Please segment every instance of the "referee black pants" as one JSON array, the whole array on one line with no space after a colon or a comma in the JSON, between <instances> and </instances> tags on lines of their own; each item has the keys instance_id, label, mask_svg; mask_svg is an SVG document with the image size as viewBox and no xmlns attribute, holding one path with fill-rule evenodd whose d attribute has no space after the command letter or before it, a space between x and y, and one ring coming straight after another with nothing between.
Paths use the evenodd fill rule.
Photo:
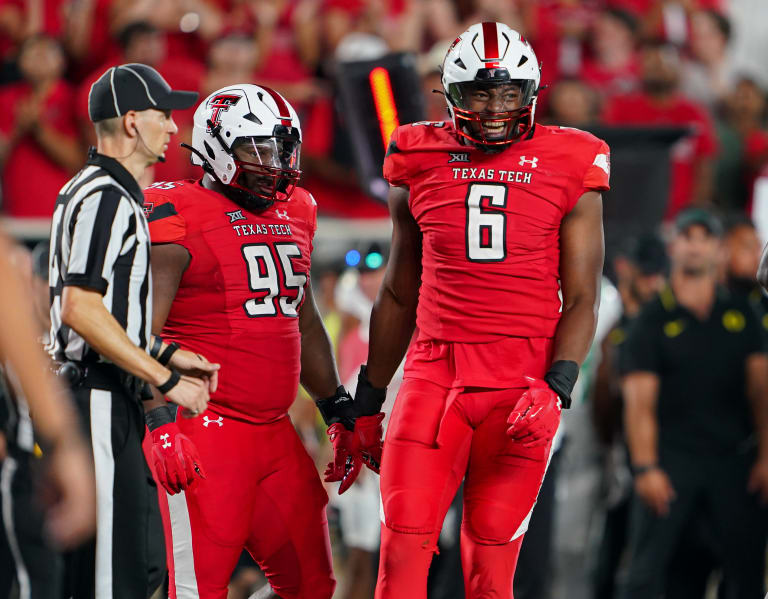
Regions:
<instances>
[{"instance_id":1,"label":"referee black pants","mask_svg":"<svg viewBox=\"0 0 768 599\"><path fill-rule=\"evenodd\" d=\"M75 599L143 599L155 591L165 578L165 549L157 495L141 446L144 430L143 413L138 401L119 386L108 389L93 389L82 386L73 391L86 436L90 438L93 454L97 494L97 532L94 540L65 555L64 597Z\"/></svg>"}]
</instances>

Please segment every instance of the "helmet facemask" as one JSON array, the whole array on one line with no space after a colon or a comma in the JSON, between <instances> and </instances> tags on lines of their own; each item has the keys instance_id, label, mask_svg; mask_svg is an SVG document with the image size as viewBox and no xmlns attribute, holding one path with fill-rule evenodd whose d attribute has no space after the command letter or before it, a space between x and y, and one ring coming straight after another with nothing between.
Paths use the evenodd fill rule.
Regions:
<instances>
[{"instance_id":1,"label":"helmet facemask","mask_svg":"<svg viewBox=\"0 0 768 599\"><path fill-rule=\"evenodd\" d=\"M231 152L234 160L236 170L229 187L254 196L253 202L263 209L270 207L275 200L285 201L290 197L300 178L299 161L300 142L287 136L274 136L272 137L248 137L238 138L233 144Z\"/></svg>"},{"instance_id":2,"label":"helmet facemask","mask_svg":"<svg viewBox=\"0 0 768 599\"><path fill-rule=\"evenodd\" d=\"M495 69L481 69L474 81L449 83L447 96L452 110L457 133L485 150L499 150L525 136L532 128L537 90L536 83L533 79L510 80L507 69L497 68Z\"/></svg>"}]
</instances>

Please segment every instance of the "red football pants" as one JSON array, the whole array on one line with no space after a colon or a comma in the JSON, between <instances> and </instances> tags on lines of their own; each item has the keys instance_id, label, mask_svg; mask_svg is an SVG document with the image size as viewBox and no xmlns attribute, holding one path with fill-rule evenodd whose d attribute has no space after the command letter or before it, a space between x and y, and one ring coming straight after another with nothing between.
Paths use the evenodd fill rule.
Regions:
<instances>
[{"instance_id":1,"label":"red football pants","mask_svg":"<svg viewBox=\"0 0 768 599\"><path fill-rule=\"evenodd\" d=\"M315 467L287 417L270 424L252 424L217 415L208 410L202 416L192 419L178 418L179 428L196 444L206 475L206 480L199 480L191 490L172 496L161 490L161 508L166 536L171 599L226 599L229 580L243 549L247 549L266 575L274 591L283 599L331 599L335 587L327 521L325 509L328 499Z\"/></svg>"},{"instance_id":2,"label":"red football pants","mask_svg":"<svg viewBox=\"0 0 768 599\"><path fill-rule=\"evenodd\" d=\"M506 436L507 418L524 389L450 389L426 380L409 378L401 386L387 431L381 471L381 490L383 507L382 544L376 599L426 599L428 570L446 512L461 482L465 478L461 549L467 598L511 599L514 572L521 544L549 461L551 445L528 449Z\"/></svg>"}]
</instances>

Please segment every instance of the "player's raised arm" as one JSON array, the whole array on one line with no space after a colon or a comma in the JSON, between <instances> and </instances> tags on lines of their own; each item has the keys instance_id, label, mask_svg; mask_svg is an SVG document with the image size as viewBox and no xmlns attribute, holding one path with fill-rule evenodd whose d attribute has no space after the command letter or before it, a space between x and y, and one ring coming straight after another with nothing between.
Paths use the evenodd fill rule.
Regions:
<instances>
[{"instance_id":1,"label":"player's raised arm","mask_svg":"<svg viewBox=\"0 0 768 599\"><path fill-rule=\"evenodd\" d=\"M414 331L421 276L421 232L409 209L409 190L404 187L391 187L388 200L393 226L391 251L383 283L373 307L370 323L370 337L367 367L365 371L367 379L374 388L383 388L388 385L404 356Z\"/></svg>"}]
</instances>

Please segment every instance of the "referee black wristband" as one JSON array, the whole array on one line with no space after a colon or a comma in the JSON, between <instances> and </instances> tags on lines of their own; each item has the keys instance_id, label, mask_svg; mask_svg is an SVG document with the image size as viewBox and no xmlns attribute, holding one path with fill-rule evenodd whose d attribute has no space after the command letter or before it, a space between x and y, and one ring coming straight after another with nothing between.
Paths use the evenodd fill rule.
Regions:
<instances>
[{"instance_id":1,"label":"referee black wristband","mask_svg":"<svg viewBox=\"0 0 768 599\"><path fill-rule=\"evenodd\" d=\"M163 339L159 335L155 336L151 347L149 353L152 358L157 359L159 355L162 348Z\"/></svg>"},{"instance_id":2,"label":"referee black wristband","mask_svg":"<svg viewBox=\"0 0 768 599\"><path fill-rule=\"evenodd\" d=\"M167 405L163 405L155 408L145 413L145 421L149 430L153 431L166 424L174 422L173 414Z\"/></svg>"},{"instance_id":3,"label":"referee black wristband","mask_svg":"<svg viewBox=\"0 0 768 599\"><path fill-rule=\"evenodd\" d=\"M163 394L165 394L172 389L180 382L181 376L177 371L172 369L171 371L171 375L167 381L161 385L157 387L158 391L159 391Z\"/></svg>"},{"instance_id":4,"label":"referee black wristband","mask_svg":"<svg viewBox=\"0 0 768 599\"><path fill-rule=\"evenodd\" d=\"M178 343L172 341L165 349L162 353L158 356L157 361L165 367L170 361L172 356L180 347Z\"/></svg>"},{"instance_id":5,"label":"referee black wristband","mask_svg":"<svg viewBox=\"0 0 768 599\"><path fill-rule=\"evenodd\" d=\"M559 396L564 409L570 408L571 404L571 395L579 374L579 366L575 361L567 360L558 360L552 364L544 378L547 383Z\"/></svg>"}]
</instances>

